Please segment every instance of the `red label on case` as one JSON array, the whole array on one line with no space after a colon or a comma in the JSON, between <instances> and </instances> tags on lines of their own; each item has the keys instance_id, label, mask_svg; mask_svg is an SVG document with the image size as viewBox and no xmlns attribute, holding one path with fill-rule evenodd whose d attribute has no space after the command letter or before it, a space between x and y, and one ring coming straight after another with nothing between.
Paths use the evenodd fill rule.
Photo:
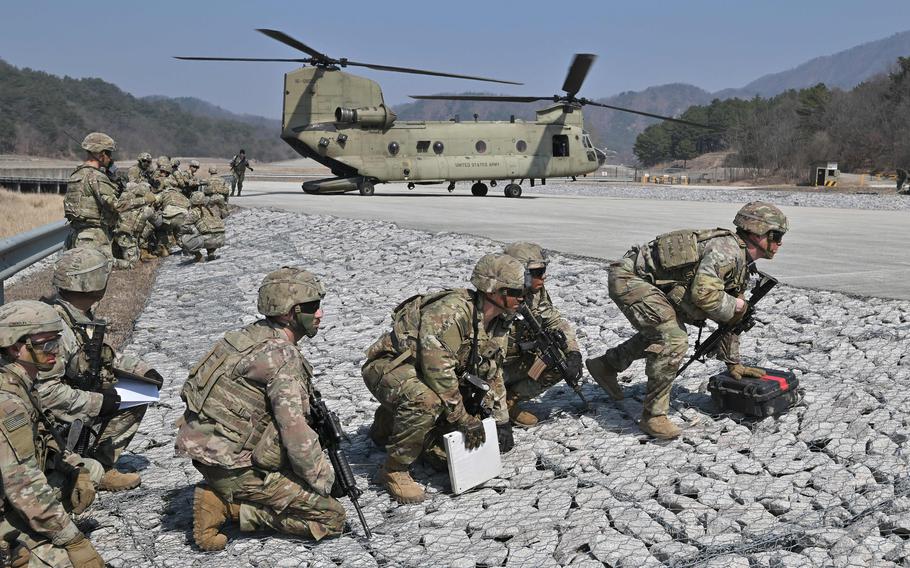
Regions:
<instances>
[{"instance_id":1,"label":"red label on case","mask_svg":"<svg viewBox=\"0 0 910 568\"><path fill-rule=\"evenodd\" d=\"M786 378L766 374L760 379L777 382L779 386L781 391L785 391L788 390L789 386Z\"/></svg>"}]
</instances>

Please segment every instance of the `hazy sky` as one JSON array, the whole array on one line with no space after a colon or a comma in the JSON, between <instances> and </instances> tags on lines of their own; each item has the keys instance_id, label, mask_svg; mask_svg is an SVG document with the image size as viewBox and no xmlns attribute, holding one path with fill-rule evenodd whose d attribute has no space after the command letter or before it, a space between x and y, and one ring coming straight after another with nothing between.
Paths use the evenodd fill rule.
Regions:
<instances>
[{"instance_id":1,"label":"hazy sky","mask_svg":"<svg viewBox=\"0 0 910 568\"><path fill-rule=\"evenodd\" d=\"M3 4L0 26L0 56L11 64L74 77L100 77L135 95L195 96L234 111L279 118L283 73L295 69L292 63L218 63L177 61L172 55L275 57L298 57L298 52L254 31L258 28L277 28L332 56L374 63L497 77L526 83L521 87L364 70L356 71L381 83L387 104L407 103L409 94L476 91L545 96L558 92L574 52L591 52L599 55L580 95L596 98L671 82L687 82L711 91L742 86L763 74L785 70L807 60L910 29L910 0L795 0L739 1L729 0L522 2L460 0L452 1L318 1L178 2L169 0L97 3L30 1Z\"/></svg>"}]
</instances>

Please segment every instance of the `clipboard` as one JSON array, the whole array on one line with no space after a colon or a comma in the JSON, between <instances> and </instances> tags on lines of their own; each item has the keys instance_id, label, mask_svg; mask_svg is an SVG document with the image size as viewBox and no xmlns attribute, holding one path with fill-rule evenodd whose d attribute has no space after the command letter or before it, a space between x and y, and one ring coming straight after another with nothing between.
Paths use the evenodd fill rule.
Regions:
<instances>
[{"instance_id":1,"label":"clipboard","mask_svg":"<svg viewBox=\"0 0 910 568\"><path fill-rule=\"evenodd\" d=\"M459 494L494 478L502 472L502 465L495 420L491 418L487 418L482 421L486 438L485 442L479 447L472 450L464 449L464 435L459 431L447 433L443 437L447 459L451 487L454 494Z\"/></svg>"}]
</instances>

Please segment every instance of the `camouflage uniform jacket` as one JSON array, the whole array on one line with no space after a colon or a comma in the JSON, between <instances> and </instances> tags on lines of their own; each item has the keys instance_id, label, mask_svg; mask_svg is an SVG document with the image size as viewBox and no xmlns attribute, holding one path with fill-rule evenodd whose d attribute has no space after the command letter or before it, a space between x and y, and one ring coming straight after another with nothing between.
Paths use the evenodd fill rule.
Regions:
<instances>
[{"instance_id":1,"label":"camouflage uniform jacket","mask_svg":"<svg viewBox=\"0 0 910 568\"><path fill-rule=\"evenodd\" d=\"M66 545L79 536L80 532L49 484L44 472L45 461L49 444L49 436L40 421L37 409L28 394L31 380L20 365L0 358L0 420L0 480L3 488L5 513L3 527L8 530L10 524L23 531L48 540L58 546Z\"/></svg>"},{"instance_id":2,"label":"camouflage uniform jacket","mask_svg":"<svg viewBox=\"0 0 910 568\"><path fill-rule=\"evenodd\" d=\"M153 176L152 174L151 167L147 168L143 168L138 164L131 167L128 171L128 181L133 183L146 182Z\"/></svg>"},{"instance_id":3,"label":"camouflage uniform jacket","mask_svg":"<svg viewBox=\"0 0 910 568\"><path fill-rule=\"evenodd\" d=\"M154 173L153 178L157 183L157 188L155 184L151 184L154 192L159 193L168 188L177 188L178 184L176 179L169 172L165 172L161 170L158 170Z\"/></svg>"},{"instance_id":4,"label":"camouflage uniform jacket","mask_svg":"<svg viewBox=\"0 0 910 568\"><path fill-rule=\"evenodd\" d=\"M238 330L229 332L192 368L180 394L187 405L176 439L176 453L209 466L232 469L254 466L268 470L291 471L323 495L327 495L334 481L334 471L323 452L317 434L310 425L310 395L312 391L312 368L294 344L290 342L282 329L265 318Z\"/></svg>"},{"instance_id":5,"label":"camouflage uniform jacket","mask_svg":"<svg viewBox=\"0 0 910 568\"><path fill-rule=\"evenodd\" d=\"M203 188L205 195L209 196L215 194L220 194L226 196L230 195L230 189L221 176L217 174L212 174L205 180L207 184Z\"/></svg>"},{"instance_id":6,"label":"camouflage uniform jacket","mask_svg":"<svg viewBox=\"0 0 910 568\"><path fill-rule=\"evenodd\" d=\"M122 204L120 215L116 226L113 232L125 234L136 235L141 233L146 221L152 217L154 213L153 209L147 205L146 199L146 195L150 193L150 188L144 181L136 185L132 185L123 192L120 199Z\"/></svg>"},{"instance_id":7,"label":"camouflage uniform jacket","mask_svg":"<svg viewBox=\"0 0 910 568\"><path fill-rule=\"evenodd\" d=\"M220 215L217 211L213 211L213 207L208 205L194 206L190 207L189 212L186 218L186 225L193 225L198 232L204 235L225 232L225 225Z\"/></svg>"},{"instance_id":8,"label":"camouflage uniform jacket","mask_svg":"<svg viewBox=\"0 0 910 568\"><path fill-rule=\"evenodd\" d=\"M537 292L530 296L526 300L532 312L538 319L546 330L557 330L563 333L566 339L566 352L579 351L576 336L571 326L553 305L550 297L544 286ZM520 359L522 354L519 348L519 343L528 342L534 340L526 326L519 320L513 326L510 333L506 361L510 362Z\"/></svg>"},{"instance_id":9,"label":"camouflage uniform jacket","mask_svg":"<svg viewBox=\"0 0 910 568\"><path fill-rule=\"evenodd\" d=\"M419 379L437 394L443 403L446 419L451 423L461 420L466 412L460 387L472 388L463 377L468 367L475 326L477 330L477 352L481 359L475 373L491 386L488 395L491 414L499 424L508 420L502 365L506 350L511 322L501 317L495 318L486 330L483 323L482 298L476 298L477 292L465 289L455 289L424 297L416 329L407 330L397 323L367 350L368 359L384 356L407 357L412 360ZM393 320L408 303L412 298L402 303L393 315Z\"/></svg>"},{"instance_id":10,"label":"camouflage uniform jacket","mask_svg":"<svg viewBox=\"0 0 910 568\"><path fill-rule=\"evenodd\" d=\"M116 223L118 212L118 197L117 188L105 172L95 167L84 164L76 168L69 178L64 201L64 208L65 216L72 226L78 230L88 227L103 228L109 231Z\"/></svg>"}]
</instances>

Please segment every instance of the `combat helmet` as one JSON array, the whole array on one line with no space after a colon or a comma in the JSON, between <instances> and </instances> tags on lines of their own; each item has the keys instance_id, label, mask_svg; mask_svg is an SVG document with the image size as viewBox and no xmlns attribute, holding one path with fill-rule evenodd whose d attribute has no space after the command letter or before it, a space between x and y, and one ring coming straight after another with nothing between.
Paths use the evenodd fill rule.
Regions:
<instances>
[{"instance_id":1,"label":"combat helmet","mask_svg":"<svg viewBox=\"0 0 910 568\"><path fill-rule=\"evenodd\" d=\"M734 225L743 230L758 235L763 235L771 231L778 231L783 234L787 232L789 228L788 220L781 210L773 204L760 201L753 201L743 206L737 213L734 219Z\"/></svg>"},{"instance_id":2,"label":"combat helmet","mask_svg":"<svg viewBox=\"0 0 910 568\"><path fill-rule=\"evenodd\" d=\"M491 253L482 257L475 266L470 281L479 292L494 293L502 289L520 290L525 291L529 289L531 284L529 272L523 263L516 258L504 253Z\"/></svg>"},{"instance_id":3,"label":"combat helmet","mask_svg":"<svg viewBox=\"0 0 910 568\"><path fill-rule=\"evenodd\" d=\"M115 142L109 135L99 132L92 132L85 137L81 145L83 149L91 153L97 154L105 151L112 152L117 148Z\"/></svg>"},{"instance_id":4,"label":"combat helmet","mask_svg":"<svg viewBox=\"0 0 910 568\"><path fill-rule=\"evenodd\" d=\"M179 159L175 158L171 160L171 167L174 169L178 168L180 166L181 162Z\"/></svg>"},{"instance_id":5,"label":"combat helmet","mask_svg":"<svg viewBox=\"0 0 910 568\"><path fill-rule=\"evenodd\" d=\"M150 153L148 152L143 152L138 155L137 161L142 162L147 162L151 163L152 159L153 159Z\"/></svg>"},{"instance_id":6,"label":"combat helmet","mask_svg":"<svg viewBox=\"0 0 910 568\"><path fill-rule=\"evenodd\" d=\"M190 168L198 168L200 167L200 163L198 160L192 159L194 160L190 160L189 165Z\"/></svg>"},{"instance_id":7,"label":"combat helmet","mask_svg":"<svg viewBox=\"0 0 910 568\"><path fill-rule=\"evenodd\" d=\"M63 323L55 309L51 306L40 301L28 300L12 301L0 307L0 347L7 347L15 344L24 336L47 332L54 332L59 333L63 331Z\"/></svg>"},{"instance_id":8,"label":"combat helmet","mask_svg":"<svg viewBox=\"0 0 910 568\"><path fill-rule=\"evenodd\" d=\"M56 262L52 280L52 284L59 290L78 292L94 292L106 289L111 270L110 260L98 249L87 247L79 247L64 251Z\"/></svg>"},{"instance_id":9,"label":"combat helmet","mask_svg":"<svg viewBox=\"0 0 910 568\"><path fill-rule=\"evenodd\" d=\"M291 267L283 267L266 275L259 288L257 309L262 315L270 316L286 315L295 305L322 300L325 295L325 288L316 276L310 272L302 269Z\"/></svg>"},{"instance_id":10,"label":"combat helmet","mask_svg":"<svg viewBox=\"0 0 910 568\"><path fill-rule=\"evenodd\" d=\"M517 259L526 265L528 269L546 268L548 262L546 254L541 247L537 244L529 242L517 242L507 245L504 249L504 253Z\"/></svg>"},{"instance_id":11,"label":"combat helmet","mask_svg":"<svg viewBox=\"0 0 910 568\"><path fill-rule=\"evenodd\" d=\"M206 197L202 191L195 191L190 195L189 200L191 206L202 206L206 204Z\"/></svg>"},{"instance_id":12,"label":"combat helmet","mask_svg":"<svg viewBox=\"0 0 910 568\"><path fill-rule=\"evenodd\" d=\"M171 162L169 157L161 155L157 158L156 163L158 169L163 170L171 170Z\"/></svg>"},{"instance_id":13,"label":"combat helmet","mask_svg":"<svg viewBox=\"0 0 910 568\"><path fill-rule=\"evenodd\" d=\"M217 171L217 167L213 166L211 166L208 168L208 172L211 174L216 174L218 170Z\"/></svg>"}]
</instances>

